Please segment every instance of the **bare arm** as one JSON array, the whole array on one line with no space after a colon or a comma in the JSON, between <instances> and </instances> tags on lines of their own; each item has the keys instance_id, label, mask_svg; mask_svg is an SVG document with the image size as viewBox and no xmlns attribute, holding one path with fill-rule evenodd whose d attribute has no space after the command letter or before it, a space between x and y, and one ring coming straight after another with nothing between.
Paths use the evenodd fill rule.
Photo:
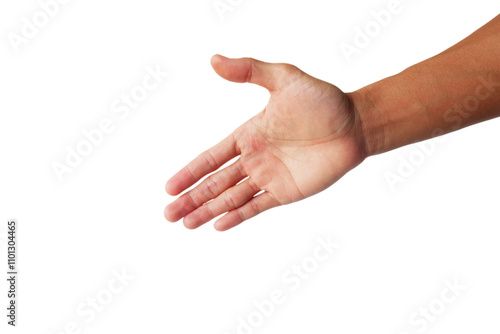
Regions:
<instances>
[{"instance_id":1,"label":"bare arm","mask_svg":"<svg viewBox=\"0 0 500 334\"><path fill-rule=\"evenodd\" d=\"M365 140L364 149L367 156L385 152L395 148L450 132L500 115L500 14L467 38L438 55L415 65L396 75L382 80L349 94L357 114L360 118Z\"/></svg>"},{"instance_id":2,"label":"bare arm","mask_svg":"<svg viewBox=\"0 0 500 334\"><path fill-rule=\"evenodd\" d=\"M183 218L185 227L196 228L223 214L214 224L216 230L226 230L273 207L298 201L326 189L369 156L465 127L500 115L500 15L491 21L466 39L441 54L413 66L398 74L347 94L335 86L310 76L292 65L267 63L250 58L236 59L214 56L211 63L214 69L222 78L239 83L249 82L266 88L270 94L269 102L262 111L242 125L218 144L202 153L182 169L167 182L166 191L171 195L182 195L164 209L166 219L173 222ZM225 168L220 167L236 156L237 161ZM192 189L183 192L208 175L205 179Z\"/></svg>"}]
</instances>

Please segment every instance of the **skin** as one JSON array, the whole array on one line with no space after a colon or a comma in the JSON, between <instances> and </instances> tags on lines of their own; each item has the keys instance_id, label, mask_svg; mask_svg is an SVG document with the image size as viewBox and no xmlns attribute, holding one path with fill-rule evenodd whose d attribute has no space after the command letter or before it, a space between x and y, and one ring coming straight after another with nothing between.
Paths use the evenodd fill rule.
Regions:
<instances>
[{"instance_id":1,"label":"skin","mask_svg":"<svg viewBox=\"0 0 500 334\"><path fill-rule=\"evenodd\" d=\"M196 228L223 214L213 225L218 231L225 231L273 207L298 201L326 189L369 156L459 129L500 115L500 15L459 43L438 55L411 67L398 74L350 93L345 93L332 84L316 79L290 64L270 64L250 58L230 59L216 54L211 61L212 67L224 79L240 83L248 82L267 88L271 97L265 109L243 124L218 144L202 153L171 178L166 185L166 192L175 197L209 174L200 184L180 196L165 208L165 218L172 222L183 219L186 228ZM234 157L239 157L234 163L223 169L219 168Z\"/></svg>"}]
</instances>

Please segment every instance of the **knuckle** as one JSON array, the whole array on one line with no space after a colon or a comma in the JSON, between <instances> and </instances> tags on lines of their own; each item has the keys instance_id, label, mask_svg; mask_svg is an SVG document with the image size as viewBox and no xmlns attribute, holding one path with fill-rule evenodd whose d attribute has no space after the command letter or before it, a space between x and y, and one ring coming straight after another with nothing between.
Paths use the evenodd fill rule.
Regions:
<instances>
[{"instance_id":1,"label":"knuckle","mask_svg":"<svg viewBox=\"0 0 500 334\"><path fill-rule=\"evenodd\" d=\"M209 196L217 196L219 193L219 188L218 183L212 178L214 177L210 177L206 179L206 188Z\"/></svg>"},{"instance_id":2,"label":"knuckle","mask_svg":"<svg viewBox=\"0 0 500 334\"><path fill-rule=\"evenodd\" d=\"M261 213L261 211L260 207L257 202L253 201L252 200L249 204L252 212L256 215L257 214Z\"/></svg>"},{"instance_id":3,"label":"knuckle","mask_svg":"<svg viewBox=\"0 0 500 334\"><path fill-rule=\"evenodd\" d=\"M203 155L204 158L210 167L210 168L215 169L219 168L215 158L214 157L210 152L211 151L205 151L205 152Z\"/></svg>"},{"instance_id":4,"label":"knuckle","mask_svg":"<svg viewBox=\"0 0 500 334\"><path fill-rule=\"evenodd\" d=\"M295 66L290 64L282 63L279 64L277 64L278 80L279 84L278 82L279 89L282 89L286 87L299 78L302 73L302 71Z\"/></svg>"},{"instance_id":5,"label":"knuckle","mask_svg":"<svg viewBox=\"0 0 500 334\"><path fill-rule=\"evenodd\" d=\"M298 68L294 65L286 63L280 63L278 65L281 72L286 75L292 74L297 72Z\"/></svg>"},{"instance_id":6,"label":"knuckle","mask_svg":"<svg viewBox=\"0 0 500 334\"><path fill-rule=\"evenodd\" d=\"M188 207L190 206L195 207L199 206L199 197L197 193L197 192L192 191L192 192L187 193L184 198L185 198L184 202Z\"/></svg>"},{"instance_id":7,"label":"knuckle","mask_svg":"<svg viewBox=\"0 0 500 334\"><path fill-rule=\"evenodd\" d=\"M241 160L238 160L235 164L235 170L231 173L235 175L233 176L239 177L243 177L247 175L246 171L245 171L243 163L242 164Z\"/></svg>"},{"instance_id":8,"label":"knuckle","mask_svg":"<svg viewBox=\"0 0 500 334\"><path fill-rule=\"evenodd\" d=\"M240 209L238 210L236 210L236 214L237 214L240 221L241 222L245 221L246 219L244 214L242 210Z\"/></svg>"},{"instance_id":9,"label":"knuckle","mask_svg":"<svg viewBox=\"0 0 500 334\"><path fill-rule=\"evenodd\" d=\"M256 193L260 190L257 184L249 177L248 179L248 183L252 190Z\"/></svg>"},{"instance_id":10,"label":"knuckle","mask_svg":"<svg viewBox=\"0 0 500 334\"><path fill-rule=\"evenodd\" d=\"M205 210L206 214L209 219L215 218L217 216L211 206L211 205L207 204L209 205L205 205Z\"/></svg>"},{"instance_id":11,"label":"knuckle","mask_svg":"<svg viewBox=\"0 0 500 334\"><path fill-rule=\"evenodd\" d=\"M229 193L226 193L223 198L224 204L231 209L233 209L237 207L233 196Z\"/></svg>"}]
</instances>

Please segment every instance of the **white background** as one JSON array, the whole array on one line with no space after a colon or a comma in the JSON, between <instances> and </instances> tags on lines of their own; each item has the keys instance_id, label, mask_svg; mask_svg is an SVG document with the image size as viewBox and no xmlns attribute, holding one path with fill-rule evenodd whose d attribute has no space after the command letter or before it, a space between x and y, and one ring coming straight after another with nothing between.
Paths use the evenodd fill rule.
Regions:
<instances>
[{"instance_id":1,"label":"white background","mask_svg":"<svg viewBox=\"0 0 500 334\"><path fill-rule=\"evenodd\" d=\"M163 192L166 180L204 149L210 147L265 106L269 94L260 87L226 82L214 73L208 61L215 52L232 57L253 57L272 62L290 62L312 75L351 91L400 71L455 44L499 13L500 3L490 0L462 1L401 0L401 11L348 63L340 48L341 42L353 43L356 27L362 28L373 19L369 13L387 8L389 1L287 1L243 0L220 19L211 0L180 1L124 0L74 0L60 7L59 12L16 53L7 36L11 33L20 34L24 17L31 19L41 8L36 0L19 0L0 3L0 157L0 202L2 278L5 273L5 230L7 219L17 218L19 226L19 319L15 330L6 325L6 280L0 283L1 333L64 333L65 326L75 321L81 333L237 333L238 317L245 319L255 310L254 302L268 298L274 288L287 292L286 300L257 328L252 328L253 333L419 333L407 319L441 295L446 279L459 282L467 287L424 331L430 333L498 332L500 307L499 234L498 190L500 186L498 148L500 120L494 120L446 136L404 182L392 190L384 177L419 148L413 145L368 159L327 191L301 202L267 212L225 233L216 232L211 223L193 231L185 229L181 222L172 224L163 219L163 207L174 199ZM74 147L85 138L81 131L95 128L103 118L113 119L116 128L60 183L50 164L64 161L67 146ZM164 82L123 121L111 109L112 102L141 82L148 66L170 72ZM293 264L299 264L313 253L319 239L330 237L342 245L294 292L281 278ZM91 321L77 313L77 307L106 288L115 271L123 270L135 278Z\"/></svg>"}]
</instances>

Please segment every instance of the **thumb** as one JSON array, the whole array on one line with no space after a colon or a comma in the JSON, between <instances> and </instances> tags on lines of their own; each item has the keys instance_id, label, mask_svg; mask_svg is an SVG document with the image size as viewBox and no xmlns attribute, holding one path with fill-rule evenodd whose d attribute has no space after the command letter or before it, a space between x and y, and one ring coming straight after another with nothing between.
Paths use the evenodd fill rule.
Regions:
<instances>
[{"instance_id":1,"label":"thumb","mask_svg":"<svg viewBox=\"0 0 500 334\"><path fill-rule=\"evenodd\" d=\"M211 64L217 74L227 80L234 82L243 83L247 82L259 85L271 91L278 90L290 81L293 76L288 75L292 70L299 71L295 66L287 64L276 64L263 62L252 58L231 59L220 55L214 55L211 60Z\"/></svg>"}]
</instances>

